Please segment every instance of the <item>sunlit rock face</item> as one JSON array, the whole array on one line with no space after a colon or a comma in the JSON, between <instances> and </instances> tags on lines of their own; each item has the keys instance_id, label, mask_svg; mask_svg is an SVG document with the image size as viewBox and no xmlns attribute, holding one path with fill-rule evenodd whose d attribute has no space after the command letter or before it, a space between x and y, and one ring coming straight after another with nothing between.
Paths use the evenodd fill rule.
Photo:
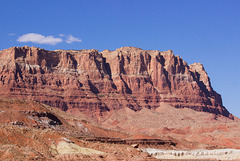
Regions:
<instances>
[{"instance_id":1,"label":"sunlit rock face","mask_svg":"<svg viewBox=\"0 0 240 161\"><path fill-rule=\"evenodd\" d=\"M204 68L200 63L196 63L189 65L178 56L175 56L172 51L143 50L139 48L129 47L123 47L113 51L105 50L101 53L96 50L62 50L48 51L40 48L23 46L25 47L14 47L0 51L0 96L24 99L37 101L58 108L76 115L80 112L85 114L96 121L106 117L114 111L124 108L129 108L134 111L138 111L144 108L155 110L160 106L160 103L166 103L177 108L189 108L194 110L207 112L222 115L233 119L233 117L222 104L221 96L212 89L210 80Z\"/></svg>"}]
</instances>

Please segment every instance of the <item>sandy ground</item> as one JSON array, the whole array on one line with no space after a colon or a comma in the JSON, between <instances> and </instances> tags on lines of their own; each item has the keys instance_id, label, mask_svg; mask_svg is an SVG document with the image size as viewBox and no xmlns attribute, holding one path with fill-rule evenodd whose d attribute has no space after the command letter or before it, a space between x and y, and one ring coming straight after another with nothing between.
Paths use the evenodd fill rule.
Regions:
<instances>
[{"instance_id":1,"label":"sandy ground","mask_svg":"<svg viewBox=\"0 0 240 161\"><path fill-rule=\"evenodd\" d=\"M58 154L76 154L78 153L87 155L96 154L101 155L99 154L104 154L104 152L98 151L94 149L89 148L85 148L75 144L71 142L62 141L60 142L59 142L57 146L53 145L52 148L57 151Z\"/></svg>"}]
</instances>

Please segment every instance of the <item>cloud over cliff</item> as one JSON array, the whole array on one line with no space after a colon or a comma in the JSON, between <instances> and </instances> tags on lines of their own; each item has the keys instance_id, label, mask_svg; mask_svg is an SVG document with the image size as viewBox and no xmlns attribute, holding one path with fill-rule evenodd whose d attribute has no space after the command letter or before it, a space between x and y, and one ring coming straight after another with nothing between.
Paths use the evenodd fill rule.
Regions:
<instances>
[{"instance_id":1,"label":"cloud over cliff","mask_svg":"<svg viewBox=\"0 0 240 161\"><path fill-rule=\"evenodd\" d=\"M60 37L55 37L51 35L50 36L46 36L41 34L33 33L27 33L29 34L25 34L19 37L18 37L17 41L20 42L30 42L40 44L42 44L55 45L59 43L65 42L69 44L73 43L74 42L82 42L82 40L78 38L71 35L65 36L65 34L59 34ZM64 39L65 37L65 41Z\"/></svg>"}]
</instances>

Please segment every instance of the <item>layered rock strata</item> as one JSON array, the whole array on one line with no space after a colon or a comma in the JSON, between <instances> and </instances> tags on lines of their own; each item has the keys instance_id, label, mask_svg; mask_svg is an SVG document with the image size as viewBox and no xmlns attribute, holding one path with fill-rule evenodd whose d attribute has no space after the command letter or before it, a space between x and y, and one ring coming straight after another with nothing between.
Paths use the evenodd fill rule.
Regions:
<instances>
[{"instance_id":1,"label":"layered rock strata","mask_svg":"<svg viewBox=\"0 0 240 161\"><path fill-rule=\"evenodd\" d=\"M233 119L233 117L222 104L221 96L213 90L208 76L204 68L200 63L196 63L189 65L178 56L175 56L172 51L143 50L139 48L129 47L123 47L113 51L105 50L101 53L96 50L62 50L48 51L40 48L23 46L25 47L14 47L0 51L0 96L24 99L37 101L63 110L74 114L83 113L89 117L96 120L100 120L112 112L122 108L129 108L136 111L146 108L154 110L158 108L162 102L167 103L177 108L190 108L194 110L208 112L225 116Z\"/></svg>"}]
</instances>

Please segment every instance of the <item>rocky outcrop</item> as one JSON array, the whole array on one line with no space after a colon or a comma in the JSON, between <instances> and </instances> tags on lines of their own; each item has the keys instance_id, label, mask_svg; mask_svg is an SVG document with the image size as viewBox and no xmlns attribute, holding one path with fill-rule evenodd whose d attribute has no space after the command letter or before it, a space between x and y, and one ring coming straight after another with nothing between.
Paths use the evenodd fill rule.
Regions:
<instances>
[{"instance_id":1,"label":"rocky outcrop","mask_svg":"<svg viewBox=\"0 0 240 161\"><path fill-rule=\"evenodd\" d=\"M198 63L189 65L178 56L175 56L171 50L167 51L145 50L132 47L124 47L113 51L105 50L101 53L96 50L62 50L48 51L40 48L23 46L25 47L14 47L0 51L0 96L17 98L37 101L63 110L74 114L83 113L93 120L100 120L112 112L122 108L129 108L136 111L146 108L154 110L158 108L162 102L167 103L177 108L190 108L194 110L208 112L225 116L233 119L233 117L222 104L221 96L213 90L208 76L202 65Z\"/></svg>"},{"instance_id":2,"label":"rocky outcrop","mask_svg":"<svg viewBox=\"0 0 240 161\"><path fill-rule=\"evenodd\" d=\"M163 144L166 147L174 147L178 144L172 140L153 139L124 139L116 138L100 137L96 137L92 138L88 137L87 138L81 137L79 139L91 142L99 142L113 144L125 144L134 146L139 147L139 146L144 147L163 147Z\"/></svg>"},{"instance_id":3,"label":"rocky outcrop","mask_svg":"<svg viewBox=\"0 0 240 161\"><path fill-rule=\"evenodd\" d=\"M63 160L148 160L153 159L151 156L134 148L127 144L120 144L86 141L88 139L79 139L79 136L90 139L94 138L94 133L98 133L98 135L105 137L111 137L111 135L118 137L129 137L129 135L122 133L99 128L85 121L57 109L31 101L26 101L15 99L0 98L0 160L46 160L50 161ZM83 126L87 123L86 127Z\"/></svg>"}]
</instances>

